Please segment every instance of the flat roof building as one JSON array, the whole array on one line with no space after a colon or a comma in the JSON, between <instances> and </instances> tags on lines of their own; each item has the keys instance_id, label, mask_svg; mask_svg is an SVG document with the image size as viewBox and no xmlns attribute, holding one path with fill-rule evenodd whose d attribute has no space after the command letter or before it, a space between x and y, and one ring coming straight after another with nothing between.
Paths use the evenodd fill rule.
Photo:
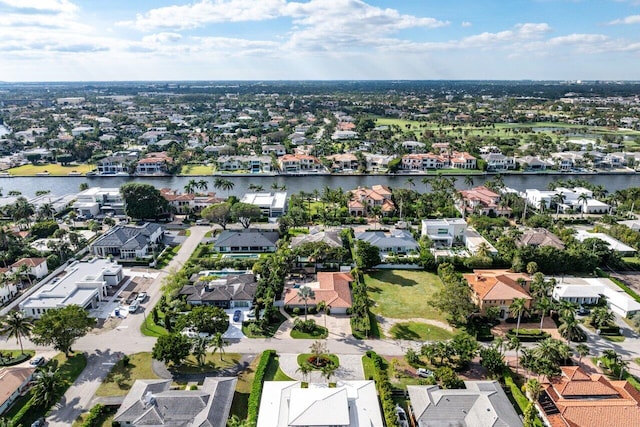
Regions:
<instances>
[{"instance_id":1,"label":"flat roof building","mask_svg":"<svg viewBox=\"0 0 640 427\"><path fill-rule=\"evenodd\" d=\"M271 217L279 217L284 215L286 211L287 192L258 192L256 193L247 193L242 197L241 202L251 204L259 207L264 215Z\"/></svg>"}]
</instances>

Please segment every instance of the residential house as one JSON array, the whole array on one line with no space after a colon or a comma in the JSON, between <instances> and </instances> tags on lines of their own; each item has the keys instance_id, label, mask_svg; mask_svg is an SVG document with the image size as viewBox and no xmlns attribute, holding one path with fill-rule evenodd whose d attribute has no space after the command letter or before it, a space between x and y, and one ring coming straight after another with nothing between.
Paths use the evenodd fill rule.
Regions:
<instances>
[{"instance_id":1,"label":"residential house","mask_svg":"<svg viewBox=\"0 0 640 427\"><path fill-rule=\"evenodd\" d=\"M588 374L580 366L561 366L561 376L542 383L542 391L536 405L546 425L555 426L588 427L596 426L601 427L617 427L636 426L640 425L640 393L627 381L610 380L602 374Z\"/></svg>"},{"instance_id":2,"label":"residential house","mask_svg":"<svg viewBox=\"0 0 640 427\"><path fill-rule=\"evenodd\" d=\"M257 156L249 156L239 155L237 156L220 156L216 161L216 167L218 171L245 171L249 173L263 173L272 171L272 159L269 155Z\"/></svg>"},{"instance_id":3,"label":"residential house","mask_svg":"<svg viewBox=\"0 0 640 427\"><path fill-rule=\"evenodd\" d=\"M157 224L151 223L145 223L141 225L128 225L119 224L113 227L90 244L90 252L96 256L105 257L111 256L122 260L151 257L153 252L153 248L160 243L164 235L164 231L162 227Z\"/></svg>"},{"instance_id":4,"label":"residential house","mask_svg":"<svg viewBox=\"0 0 640 427\"><path fill-rule=\"evenodd\" d=\"M79 216L83 218L91 218L95 216L109 214L124 215L125 203L119 188L111 188L91 187L77 194L76 201L72 206Z\"/></svg>"},{"instance_id":5,"label":"residential house","mask_svg":"<svg viewBox=\"0 0 640 427\"><path fill-rule=\"evenodd\" d=\"M18 272L22 266L26 266L28 274L34 277L39 280L46 276L49 273L46 258L22 258L10 265L11 272Z\"/></svg>"},{"instance_id":6,"label":"residential house","mask_svg":"<svg viewBox=\"0 0 640 427\"><path fill-rule=\"evenodd\" d=\"M98 161L97 162L97 175L129 175L130 170L130 166L132 162L130 158L123 156L109 156Z\"/></svg>"},{"instance_id":7,"label":"residential house","mask_svg":"<svg viewBox=\"0 0 640 427\"><path fill-rule=\"evenodd\" d=\"M322 302L328 305L332 314L346 314L347 310L352 307L351 286L354 280L350 273L336 272L317 272L317 282L304 283L303 285L311 288L314 292L314 297L307 300L307 306L315 306ZM298 296L298 292L299 288L291 287L285 289L283 301L285 306L304 308L304 302Z\"/></svg>"},{"instance_id":8,"label":"residential house","mask_svg":"<svg viewBox=\"0 0 640 427\"><path fill-rule=\"evenodd\" d=\"M199 427L226 427L237 382L237 377L206 377L202 385L196 389L174 390L170 379L136 380L125 397L114 417L114 422L121 426L149 426L184 427L188 426Z\"/></svg>"},{"instance_id":9,"label":"residential house","mask_svg":"<svg viewBox=\"0 0 640 427\"><path fill-rule=\"evenodd\" d=\"M500 205L500 195L484 186L480 186L469 190L460 190L459 193L461 196L460 200L456 204L459 211L469 214L508 216L511 215L511 207Z\"/></svg>"},{"instance_id":10,"label":"residential house","mask_svg":"<svg viewBox=\"0 0 640 427\"><path fill-rule=\"evenodd\" d=\"M258 206L261 210L262 214L270 218L283 216L286 212L287 208L287 192L257 192L255 193L245 193L240 202Z\"/></svg>"},{"instance_id":11,"label":"residential house","mask_svg":"<svg viewBox=\"0 0 640 427\"><path fill-rule=\"evenodd\" d=\"M610 250L617 252L621 256L633 256L637 252L634 248L629 246L618 240L604 233L597 233L586 231L587 230L578 229L574 235L577 240L584 242L585 240L593 238L601 240L607 244Z\"/></svg>"},{"instance_id":12,"label":"residential house","mask_svg":"<svg viewBox=\"0 0 640 427\"><path fill-rule=\"evenodd\" d=\"M542 171L546 170L547 166L550 166L550 163L536 156L523 156L516 159L520 164L521 168L526 171Z\"/></svg>"},{"instance_id":13,"label":"residential house","mask_svg":"<svg viewBox=\"0 0 640 427\"><path fill-rule=\"evenodd\" d=\"M525 230L515 243L519 247L527 246L538 247L550 246L562 250L565 248L564 242L554 234L544 228L534 228Z\"/></svg>"},{"instance_id":14,"label":"residential house","mask_svg":"<svg viewBox=\"0 0 640 427\"><path fill-rule=\"evenodd\" d=\"M423 153L421 154L408 154L402 156L401 165L401 169L413 171L422 171L432 169L441 169L446 168L448 164L444 156L430 153Z\"/></svg>"},{"instance_id":15,"label":"residential house","mask_svg":"<svg viewBox=\"0 0 640 427\"><path fill-rule=\"evenodd\" d=\"M349 214L353 216L364 216L369 215L372 208L379 207L382 215L387 216L393 213L396 209L395 205L392 200L392 193L390 189L383 185L373 185L370 189L365 187L359 187L351 191L351 198L348 203Z\"/></svg>"},{"instance_id":16,"label":"residential house","mask_svg":"<svg viewBox=\"0 0 640 427\"><path fill-rule=\"evenodd\" d=\"M221 279L208 280L206 276L200 276L199 280L193 284L185 285L178 294L186 296L186 302L192 305L208 305L220 307L226 309L232 309L242 307L251 307L255 296L258 284L253 274L240 274L236 275L228 275Z\"/></svg>"},{"instance_id":17,"label":"residential house","mask_svg":"<svg viewBox=\"0 0 640 427\"><path fill-rule=\"evenodd\" d=\"M286 154L286 149L284 145L280 144L264 144L266 145L262 145L261 150L263 155L274 155L277 157L282 156Z\"/></svg>"},{"instance_id":18,"label":"residential house","mask_svg":"<svg viewBox=\"0 0 640 427\"><path fill-rule=\"evenodd\" d=\"M510 307L516 298L526 300L525 305L527 309L531 308L532 298L529 293L531 279L528 275L521 273L514 273L508 270L474 270L473 274L465 274L464 277L469 284L472 290L472 298L474 302L479 308L482 313L486 313L487 307L498 307L500 310L500 318L505 319L511 316Z\"/></svg>"},{"instance_id":19,"label":"residential house","mask_svg":"<svg viewBox=\"0 0 640 427\"><path fill-rule=\"evenodd\" d=\"M456 243L460 244L464 244L465 239L465 235L467 228L467 224L465 220L461 218L449 218L445 219L428 219L422 220L421 231L422 237L427 237L432 241L434 248L451 247Z\"/></svg>"},{"instance_id":20,"label":"residential house","mask_svg":"<svg viewBox=\"0 0 640 427\"><path fill-rule=\"evenodd\" d=\"M146 154L144 158L139 160L135 171L136 175L165 175L169 173L169 169L173 162L173 158L169 156L166 152L155 152Z\"/></svg>"},{"instance_id":21,"label":"residential house","mask_svg":"<svg viewBox=\"0 0 640 427\"><path fill-rule=\"evenodd\" d=\"M487 171L501 171L512 170L516 168L515 158L511 156L505 156L504 154L497 152L489 152L489 153L481 155L481 157L487 164Z\"/></svg>"},{"instance_id":22,"label":"residential house","mask_svg":"<svg viewBox=\"0 0 640 427\"><path fill-rule=\"evenodd\" d=\"M276 243L279 237L279 232L262 231L251 229L241 231L229 230L223 231L217 238L214 244L214 248L217 252L226 253L262 253L275 252L276 248Z\"/></svg>"},{"instance_id":23,"label":"residential house","mask_svg":"<svg viewBox=\"0 0 640 427\"><path fill-rule=\"evenodd\" d=\"M557 301L566 301L580 305L585 304L597 304L602 296L606 297L606 302L612 311L624 317L630 317L640 311L640 303L631 297L621 288L608 278L582 278L569 276L555 277L556 284L552 292L552 297Z\"/></svg>"},{"instance_id":24,"label":"residential house","mask_svg":"<svg viewBox=\"0 0 640 427\"><path fill-rule=\"evenodd\" d=\"M296 154L287 154L277 159L280 171L285 174L289 174L306 173L323 171L324 168L316 157L310 155Z\"/></svg>"},{"instance_id":25,"label":"residential house","mask_svg":"<svg viewBox=\"0 0 640 427\"><path fill-rule=\"evenodd\" d=\"M365 151L363 154L365 159L367 171L371 173L383 173L388 171L388 165L390 161L397 157L394 155L372 154Z\"/></svg>"},{"instance_id":26,"label":"residential house","mask_svg":"<svg viewBox=\"0 0 640 427\"><path fill-rule=\"evenodd\" d=\"M360 427L364 426L373 427L383 427L384 425L374 381L339 381L335 387L329 387L325 384L311 383L304 389L300 381L265 381L263 387L258 414L257 427L323 426Z\"/></svg>"},{"instance_id":27,"label":"residential house","mask_svg":"<svg viewBox=\"0 0 640 427\"><path fill-rule=\"evenodd\" d=\"M523 423L498 381L465 381L465 389L442 389L437 385L408 385L407 390L411 403L411 414L417 427L441 427L446 426L474 427L487 426L522 427Z\"/></svg>"},{"instance_id":28,"label":"residential house","mask_svg":"<svg viewBox=\"0 0 640 427\"><path fill-rule=\"evenodd\" d=\"M453 151L449 157L448 160L449 167L459 169L477 169L477 159L469 153L465 152L457 152Z\"/></svg>"},{"instance_id":29,"label":"residential house","mask_svg":"<svg viewBox=\"0 0 640 427\"><path fill-rule=\"evenodd\" d=\"M12 367L5 367L0 370L0 415L5 414L12 406L15 401L28 389L28 385L31 381L33 375L36 369L34 366L14 366Z\"/></svg>"},{"instance_id":30,"label":"residential house","mask_svg":"<svg viewBox=\"0 0 640 427\"><path fill-rule=\"evenodd\" d=\"M358 132L353 131L349 130L335 130L331 136L332 141L333 140L342 140L353 139L357 139L359 136Z\"/></svg>"},{"instance_id":31,"label":"residential house","mask_svg":"<svg viewBox=\"0 0 640 427\"><path fill-rule=\"evenodd\" d=\"M415 141L405 141L401 143L402 148L408 153L412 154L425 152L424 151L426 146L426 144L421 142Z\"/></svg>"},{"instance_id":32,"label":"residential house","mask_svg":"<svg viewBox=\"0 0 640 427\"><path fill-rule=\"evenodd\" d=\"M39 319L47 310L59 308L74 304L86 309L96 307L99 302L107 299L107 286L117 286L123 279L123 271L121 266L107 259L94 258L87 262L75 261L65 268L64 272L40 285L38 289L19 304L20 309L25 315Z\"/></svg>"},{"instance_id":33,"label":"residential house","mask_svg":"<svg viewBox=\"0 0 640 427\"><path fill-rule=\"evenodd\" d=\"M174 190L166 188L160 189L161 194L168 202L174 212L180 214L199 212L206 207L211 206L211 205L224 202L224 199L218 198L214 192L209 192L206 194L180 193Z\"/></svg>"},{"instance_id":34,"label":"residential house","mask_svg":"<svg viewBox=\"0 0 640 427\"><path fill-rule=\"evenodd\" d=\"M371 231L355 232L355 239L365 241L378 248L382 257L394 255L403 255L419 252L419 245L408 230L393 229L390 231L377 230Z\"/></svg>"},{"instance_id":35,"label":"residential house","mask_svg":"<svg viewBox=\"0 0 640 427\"><path fill-rule=\"evenodd\" d=\"M339 232L334 230L324 231L314 227L310 229L308 234L302 234L295 236L291 239L290 246L293 249L306 244L314 244L322 242L331 247L344 247Z\"/></svg>"},{"instance_id":36,"label":"residential house","mask_svg":"<svg viewBox=\"0 0 640 427\"><path fill-rule=\"evenodd\" d=\"M331 168L332 172L352 172L358 170L359 163L357 158L354 154L350 153L346 153L342 154L336 154L325 157L332 163Z\"/></svg>"}]
</instances>

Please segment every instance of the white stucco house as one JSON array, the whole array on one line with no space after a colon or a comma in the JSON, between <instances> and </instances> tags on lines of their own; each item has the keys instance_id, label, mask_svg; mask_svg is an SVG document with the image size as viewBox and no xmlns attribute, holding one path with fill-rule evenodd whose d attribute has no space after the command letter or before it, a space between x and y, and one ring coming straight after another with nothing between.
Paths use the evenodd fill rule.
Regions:
<instances>
[{"instance_id":1,"label":"white stucco house","mask_svg":"<svg viewBox=\"0 0 640 427\"><path fill-rule=\"evenodd\" d=\"M579 304L596 304L602 296L606 297L607 303L612 311L624 317L629 317L640 311L640 304L632 298L622 289L609 279L605 278L589 278L569 277L565 276L555 278L557 283L552 292L552 297L559 302L563 300Z\"/></svg>"}]
</instances>

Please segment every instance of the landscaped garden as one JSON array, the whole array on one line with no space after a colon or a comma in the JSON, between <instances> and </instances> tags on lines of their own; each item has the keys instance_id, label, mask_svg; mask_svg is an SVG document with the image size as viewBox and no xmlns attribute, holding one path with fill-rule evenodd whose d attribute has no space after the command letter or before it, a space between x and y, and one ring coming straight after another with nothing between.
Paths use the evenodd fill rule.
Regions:
<instances>
[{"instance_id":1,"label":"landscaped garden","mask_svg":"<svg viewBox=\"0 0 640 427\"><path fill-rule=\"evenodd\" d=\"M409 270L382 270L374 272L365 275L365 282L367 286L369 296L376 304L370 309L374 313L383 317L401 319L418 318L431 319L445 322L443 314L433 307L429 302L433 295L443 287L442 283L438 276L429 272Z\"/></svg>"}]
</instances>

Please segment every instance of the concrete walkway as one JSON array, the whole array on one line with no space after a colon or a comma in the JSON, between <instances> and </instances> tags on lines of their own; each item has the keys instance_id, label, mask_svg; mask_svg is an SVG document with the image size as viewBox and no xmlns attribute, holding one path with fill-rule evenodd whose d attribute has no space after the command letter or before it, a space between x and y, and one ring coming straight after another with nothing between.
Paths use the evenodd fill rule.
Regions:
<instances>
[{"instance_id":1,"label":"concrete walkway","mask_svg":"<svg viewBox=\"0 0 640 427\"><path fill-rule=\"evenodd\" d=\"M339 367L332 378L332 382L339 380L361 380L365 379L362 364L362 355L338 355L339 359ZM288 376L296 380L303 380L303 376L298 370L299 366L297 360L298 354L287 353L279 355L280 369ZM312 371L306 379L309 382L326 382L326 378L323 378L320 371Z\"/></svg>"}]
</instances>

